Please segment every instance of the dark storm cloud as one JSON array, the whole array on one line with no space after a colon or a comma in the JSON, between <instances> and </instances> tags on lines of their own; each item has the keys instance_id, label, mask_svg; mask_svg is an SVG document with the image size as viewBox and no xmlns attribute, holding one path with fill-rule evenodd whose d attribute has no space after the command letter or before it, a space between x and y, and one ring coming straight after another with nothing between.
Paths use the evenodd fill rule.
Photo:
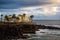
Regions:
<instances>
[{"instance_id":1,"label":"dark storm cloud","mask_svg":"<svg viewBox=\"0 0 60 40\"><path fill-rule=\"evenodd\" d=\"M40 5L49 4L51 3L47 1L49 0L0 0L0 9L11 9L23 7L30 6L35 6Z\"/></svg>"}]
</instances>

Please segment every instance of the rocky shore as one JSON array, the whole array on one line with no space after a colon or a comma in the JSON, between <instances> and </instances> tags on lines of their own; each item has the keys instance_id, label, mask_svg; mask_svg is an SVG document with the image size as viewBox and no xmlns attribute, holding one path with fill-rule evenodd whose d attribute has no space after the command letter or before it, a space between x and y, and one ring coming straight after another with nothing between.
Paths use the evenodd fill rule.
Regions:
<instances>
[{"instance_id":1,"label":"rocky shore","mask_svg":"<svg viewBox=\"0 0 60 40\"><path fill-rule=\"evenodd\" d=\"M30 24L26 23L19 23L13 22L15 23L11 22L3 22L1 23L0 21L0 38L1 40L4 39L2 40L9 39L16 39L23 38L24 39L30 37L26 35L22 35L25 33L33 33L37 30L33 27L36 27L34 25L29 23ZM33 29L32 30L32 28L33 28Z\"/></svg>"},{"instance_id":2,"label":"rocky shore","mask_svg":"<svg viewBox=\"0 0 60 40\"><path fill-rule=\"evenodd\" d=\"M60 28L49 26L42 25L38 25L34 23L19 23L13 22L15 23L11 22L3 22L1 23L0 21L0 39L14 39L18 38L16 39L21 38L27 38L29 36L25 36L22 34L27 33L25 34L29 33L33 33L34 34L36 30L41 29L59 29L60 31Z\"/></svg>"}]
</instances>

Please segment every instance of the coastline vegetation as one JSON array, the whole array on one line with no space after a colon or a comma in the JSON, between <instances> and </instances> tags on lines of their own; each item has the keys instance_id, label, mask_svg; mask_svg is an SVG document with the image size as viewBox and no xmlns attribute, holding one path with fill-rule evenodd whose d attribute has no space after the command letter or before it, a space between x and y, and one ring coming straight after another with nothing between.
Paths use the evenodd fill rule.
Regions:
<instances>
[{"instance_id":1,"label":"coastline vegetation","mask_svg":"<svg viewBox=\"0 0 60 40\"><path fill-rule=\"evenodd\" d=\"M7 15L4 16L3 14L0 15L1 17L1 21L4 20L6 22L32 22L34 15L27 16L24 12L24 14L20 15L22 14L15 15L17 14Z\"/></svg>"}]
</instances>

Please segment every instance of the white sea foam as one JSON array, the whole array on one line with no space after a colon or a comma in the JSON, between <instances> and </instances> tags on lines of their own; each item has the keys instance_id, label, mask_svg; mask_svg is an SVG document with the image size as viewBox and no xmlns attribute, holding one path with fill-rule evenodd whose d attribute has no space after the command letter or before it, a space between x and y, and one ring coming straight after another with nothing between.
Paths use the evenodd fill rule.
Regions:
<instances>
[{"instance_id":1,"label":"white sea foam","mask_svg":"<svg viewBox=\"0 0 60 40\"><path fill-rule=\"evenodd\" d=\"M60 28L60 25L46 25L44 26L49 26L56 27Z\"/></svg>"}]
</instances>

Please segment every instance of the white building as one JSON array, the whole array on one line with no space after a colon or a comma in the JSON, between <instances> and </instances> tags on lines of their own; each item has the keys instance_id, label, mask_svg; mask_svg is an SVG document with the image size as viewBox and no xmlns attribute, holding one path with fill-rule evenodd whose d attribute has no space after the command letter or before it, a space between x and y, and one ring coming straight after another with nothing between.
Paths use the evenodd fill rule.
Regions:
<instances>
[{"instance_id":1,"label":"white building","mask_svg":"<svg viewBox=\"0 0 60 40\"><path fill-rule=\"evenodd\" d=\"M18 16L20 15L16 16L19 18L18 22L31 22L32 21L31 18L25 15L26 16L22 15Z\"/></svg>"}]
</instances>

